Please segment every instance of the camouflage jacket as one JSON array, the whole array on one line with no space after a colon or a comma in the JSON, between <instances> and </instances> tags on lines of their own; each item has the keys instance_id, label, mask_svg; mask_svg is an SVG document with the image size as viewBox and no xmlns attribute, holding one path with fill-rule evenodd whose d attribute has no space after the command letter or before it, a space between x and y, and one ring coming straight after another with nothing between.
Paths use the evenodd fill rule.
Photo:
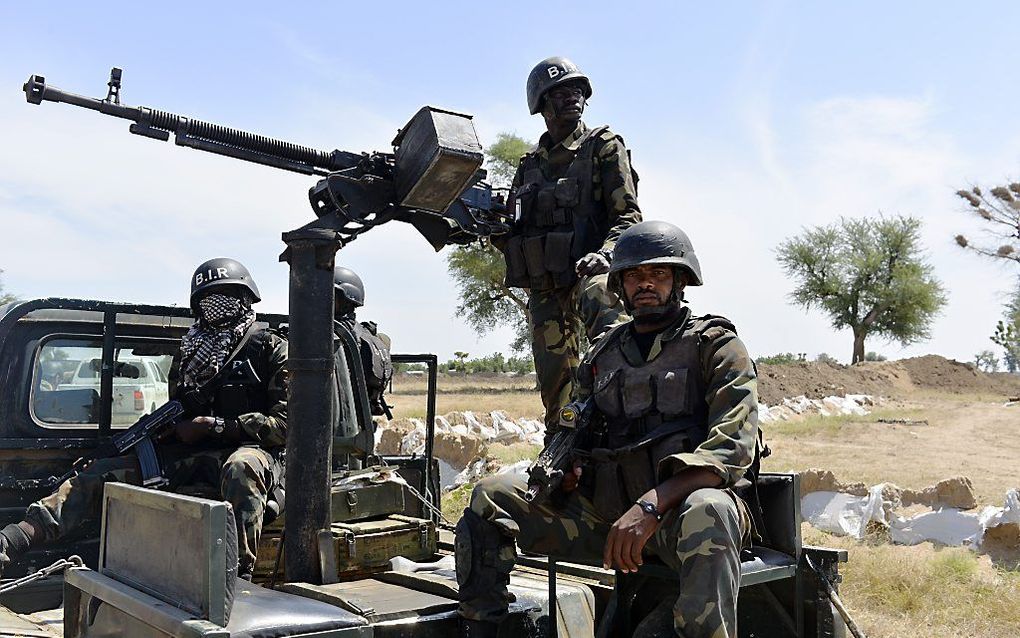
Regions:
<instances>
[{"instance_id":1,"label":"camouflage jacket","mask_svg":"<svg viewBox=\"0 0 1020 638\"><path fill-rule=\"evenodd\" d=\"M611 252L620 234L629 226L641 221L641 214L637 201L637 174L632 169L629 153L621 137L605 128L595 139L594 168L592 177L596 201L603 203L608 221L608 231L602 246L602 251ZM523 175L522 169L527 158L533 156L547 179L555 179L564 175L580 146L580 142L590 128L580 121L577 128L562 141L554 145L548 133L544 133L536 146L521 161L511 187L512 193L519 188Z\"/></svg>"},{"instance_id":2,"label":"camouflage jacket","mask_svg":"<svg viewBox=\"0 0 1020 638\"><path fill-rule=\"evenodd\" d=\"M258 380L250 389L251 403L259 408L246 410L236 416L242 435L242 442L254 442L267 450L285 446L287 427L287 379L286 364L288 353L288 344L285 338L275 331L267 330L256 330L234 360L250 360ZM179 354L174 358L169 377L170 397L177 397L184 388L179 385ZM220 390L212 391L214 406ZM202 410L207 415L215 411L214 407Z\"/></svg>"},{"instance_id":3,"label":"camouflage jacket","mask_svg":"<svg viewBox=\"0 0 1020 638\"><path fill-rule=\"evenodd\" d=\"M744 345L733 330L717 325L700 332L698 358L704 396L699 398L698 413L705 415L705 438L693 450L668 452L659 460L656 470L657 480L661 482L687 468L703 467L711 470L722 479L724 487L733 487L753 463L758 438L757 395L757 381L755 367ZM578 372L578 396L584 398L592 394L600 354L616 340L627 361L652 361L663 352L663 343L687 334L694 323L702 318L693 317L687 306L674 324L657 333L646 358L642 357L632 329L632 322L617 327L592 348Z\"/></svg>"}]
</instances>

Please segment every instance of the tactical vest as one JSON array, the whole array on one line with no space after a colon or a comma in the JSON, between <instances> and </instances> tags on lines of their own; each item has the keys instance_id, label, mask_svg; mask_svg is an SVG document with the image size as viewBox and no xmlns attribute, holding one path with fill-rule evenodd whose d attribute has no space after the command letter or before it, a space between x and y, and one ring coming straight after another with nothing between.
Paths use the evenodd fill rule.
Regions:
<instances>
[{"instance_id":1,"label":"tactical vest","mask_svg":"<svg viewBox=\"0 0 1020 638\"><path fill-rule=\"evenodd\" d=\"M271 373L267 366L271 353L265 351L273 346L269 330L255 329L249 338L235 355L223 364L222 369L199 390L183 384L175 389L174 397L184 402L188 408L198 414L221 417L231 419L252 412L266 413L270 407L267 389L268 377ZM179 377L179 358L175 358L171 377Z\"/></svg>"},{"instance_id":2,"label":"tactical vest","mask_svg":"<svg viewBox=\"0 0 1020 638\"><path fill-rule=\"evenodd\" d=\"M615 520L639 498L657 484L657 467L661 460L676 453L692 451L707 439L708 405L705 399L707 387L702 368L701 343L723 329L735 331L733 324L721 317L708 315L688 319L680 332L671 339L660 342L661 350L655 358L640 365L632 365L625 357L620 337L630 324L625 324L606 335L589 356L594 376L593 394L596 404L606 420L605 448L592 452L596 463L593 500L599 513L608 520Z\"/></svg>"},{"instance_id":3,"label":"tactical vest","mask_svg":"<svg viewBox=\"0 0 1020 638\"><path fill-rule=\"evenodd\" d=\"M537 152L528 153L521 161L521 181L510 201L517 217L514 229L504 248L507 286L527 288L540 291L571 287L576 280L575 263L582 257L601 248L608 230L608 221L603 202L596 202L593 179L595 165L594 154L598 137L608 129L604 126L587 131L581 139L573 160L561 176L547 177L540 168Z\"/></svg>"}]
</instances>

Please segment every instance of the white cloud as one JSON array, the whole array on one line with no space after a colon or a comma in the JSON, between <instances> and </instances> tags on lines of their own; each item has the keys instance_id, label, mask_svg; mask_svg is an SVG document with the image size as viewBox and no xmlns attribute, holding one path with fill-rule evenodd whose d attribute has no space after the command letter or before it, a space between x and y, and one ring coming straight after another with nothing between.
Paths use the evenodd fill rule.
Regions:
<instances>
[{"instance_id":1,"label":"white cloud","mask_svg":"<svg viewBox=\"0 0 1020 638\"><path fill-rule=\"evenodd\" d=\"M967 223L953 194L966 175L999 175L1003 166L990 157L968 155L941 122L937 99L929 96L877 96L828 98L778 115L764 98L752 104L741 99L736 110L746 129L736 140L722 138L703 153L687 153L647 146L633 150L642 174L640 199L647 218L667 219L687 230L695 244L707 281L706 287L689 291L696 311L721 313L735 320L754 355L786 352L828 353L846 361L853 341L848 329L834 333L825 314L790 306L786 297L793 286L775 261L774 247L804 227L830 223L842 216L872 216L880 213L914 215L925 221L923 235L930 261L949 292L949 303L934 324L932 340L906 348L874 339L867 347L897 357L933 352L965 360L991 345L987 339L1001 310L1000 289L1010 284L1007 276L953 245L952 236ZM1015 138L1006 153L996 153L997 158L1020 149ZM665 144L683 149L683 139L672 139Z\"/></svg>"}]
</instances>

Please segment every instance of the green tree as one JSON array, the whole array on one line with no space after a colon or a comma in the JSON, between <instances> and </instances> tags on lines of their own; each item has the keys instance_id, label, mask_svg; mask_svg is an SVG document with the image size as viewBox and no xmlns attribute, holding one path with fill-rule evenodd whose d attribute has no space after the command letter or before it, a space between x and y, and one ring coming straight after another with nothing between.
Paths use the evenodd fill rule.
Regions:
<instances>
[{"instance_id":1,"label":"green tree","mask_svg":"<svg viewBox=\"0 0 1020 638\"><path fill-rule=\"evenodd\" d=\"M4 287L2 281L0 281L0 306L10 302L17 300L17 298L15 295L4 292ZM0 270L0 274L1 276L4 270Z\"/></svg>"},{"instance_id":2,"label":"green tree","mask_svg":"<svg viewBox=\"0 0 1020 638\"><path fill-rule=\"evenodd\" d=\"M959 246L990 258L1011 261L1020 264L1020 183L1014 182L1004 186L993 187L987 194L979 187L957 191L957 195L968 203L968 210L987 223L987 234L992 238L989 243L974 243L961 233L954 238Z\"/></svg>"},{"instance_id":3,"label":"green tree","mask_svg":"<svg viewBox=\"0 0 1020 638\"><path fill-rule=\"evenodd\" d=\"M1004 349L1003 361L1008 371L1012 373L1020 372L1020 277L1018 277L1015 288L1005 306L1004 318L998 321L994 333L989 339Z\"/></svg>"},{"instance_id":4,"label":"green tree","mask_svg":"<svg viewBox=\"0 0 1020 638\"><path fill-rule=\"evenodd\" d=\"M523 138L513 133L503 132L497 135L496 141L485 150L487 157L486 166L488 170L491 184L497 188L509 188L516 171L519 161L527 152L532 145Z\"/></svg>"},{"instance_id":5,"label":"green tree","mask_svg":"<svg viewBox=\"0 0 1020 638\"><path fill-rule=\"evenodd\" d=\"M852 364L865 360L865 339L872 335L898 341L904 345L930 338L930 323L947 301L941 284L932 274L932 267L924 260L920 243L920 219L898 216L880 218L852 219L842 218L839 223L807 229L803 233L780 244L777 250L777 259L787 273L798 282L790 296L793 302L808 309L818 307L828 314L835 329L850 328L854 336Z\"/></svg>"},{"instance_id":6,"label":"green tree","mask_svg":"<svg viewBox=\"0 0 1020 638\"><path fill-rule=\"evenodd\" d=\"M983 350L975 355L975 365L980 371L992 373L991 372L998 372L999 360L995 357L993 352L989 350Z\"/></svg>"},{"instance_id":7,"label":"green tree","mask_svg":"<svg viewBox=\"0 0 1020 638\"><path fill-rule=\"evenodd\" d=\"M515 329L515 337L510 347L517 352L527 349L530 343L530 333L527 310L527 296L523 290L510 288L504 285L505 265L501 252L484 239L478 243L455 247L447 256L447 267L458 291L459 301L457 311L480 337L503 324ZM518 161L531 145L526 140L514 134L505 132L498 135L495 142L486 149L487 166L493 185L498 188L508 188L515 173Z\"/></svg>"}]
</instances>

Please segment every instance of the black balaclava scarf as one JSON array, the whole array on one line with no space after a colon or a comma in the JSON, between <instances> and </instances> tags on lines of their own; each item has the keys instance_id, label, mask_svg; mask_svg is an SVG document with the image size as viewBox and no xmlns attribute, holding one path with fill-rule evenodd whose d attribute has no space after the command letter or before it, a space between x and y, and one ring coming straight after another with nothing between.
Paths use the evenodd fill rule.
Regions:
<instances>
[{"instance_id":1,"label":"black balaclava scarf","mask_svg":"<svg viewBox=\"0 0 1020 638\"><path fill-rule=\"evenodd\" d=\"M254 322L255 316L248 295L237 296L227 293L211 293L197 302L197 319L182 339L182 359L181 368L186 385L199 387L206 383L222 368L228 356Z\"/></svg>"}]
</instances>

